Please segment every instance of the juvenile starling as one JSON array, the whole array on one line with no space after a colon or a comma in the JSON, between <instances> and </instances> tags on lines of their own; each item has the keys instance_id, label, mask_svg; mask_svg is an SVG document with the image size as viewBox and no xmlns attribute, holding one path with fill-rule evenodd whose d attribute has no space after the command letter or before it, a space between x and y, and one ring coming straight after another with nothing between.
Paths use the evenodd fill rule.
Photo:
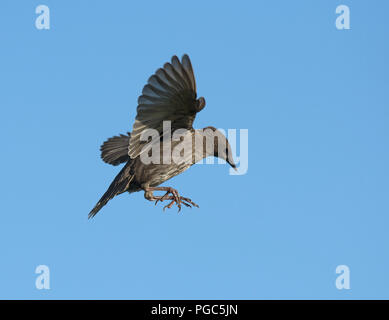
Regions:
<instances>
[{"instance_id":1,"label":"juvenile starling","mask_svg":"<svg viewBox=\"0 0 389 320\"><path fill-rule=\"evenodd\" d=\"M219 157L236 169L233 159L230 145L222 132L211 126L199 130L192 127L196 114L204 108L206 100L202 97L197 98L195 78L189 56L184 54L180 62L176 55L171 58L171 63L167 63L148 79L148 83L144 87L141 95L138 99L137 115L131 133L110 138L100 146L102 161L114 165L125 164L108 189L89 214L89 218L94 217L103 206L111 199L117 195L126 192L130 193L143 190L145 198L150 201L161 202L166 200L171 201L164 208L171 208L175 203L181 211L181 205L199 207L191 199L180 196L176 189L169 187L157 187L162 183L186 170L196 162L208 156ZM180 143L182 147L189 147L191 152L181 158L181 162L173 161L165 161L145 163L143 156L150 154L150 146L157 146L159 151L158 156L162 157L168 152L174 159L173 152ZM147 129L155 129L158 135L156 140L145 139L142 135ZM183 139L175 139L170 135L179 129L186 129L182 135ZM165 191L165 195L159 196L153 195L153 191ZM165 127L165 121L171 125L168 132ZM162 139L168 135L170 139L167 143ZM210 140L214 143L210 145L205 142Z\"/></svg>"}]
</instances>

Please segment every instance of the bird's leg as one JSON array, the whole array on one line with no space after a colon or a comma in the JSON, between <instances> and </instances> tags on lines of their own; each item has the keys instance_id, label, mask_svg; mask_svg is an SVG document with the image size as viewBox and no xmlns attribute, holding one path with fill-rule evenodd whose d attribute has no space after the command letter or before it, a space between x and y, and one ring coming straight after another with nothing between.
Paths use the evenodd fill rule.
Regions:
<instances>
[{"instance_id":1,"label":"bird's leg","mask_svg":"<svg viewBox=\"0 0 389 320\"><path fill-rule=\"evenodd\" d=\"M146 187L145 189L144 187L145 193L145 198L151 201L156 201L155 204L157 204L159 200L160 201L168 200L172 200L172 202L166 207L170 208L175 203L176 203L179 209L180 212L181 208L181 198L179 195L178 191L170 187ZM166 191L166 194L162 196L155 196L153 195L153 191ZM171 194L171 196L168 195Z\"/></svg>"},{"instance_id":2,"label":"bird's leg","mask_svg":"<svg viewBox=\"0 0 389 320\"><path fill-rule=\"evenodd\" d=\"M155 201L155 206L160 200L161 202L165 200L170 200L170 198L179 200L180 197L178 191L172 188L168 187L158 187L161 188L159 191L166 191L165 195L164 195ZM169 196L169 194L172 194L172 196Z\"/></svg>"},{"instance_id":3,"label":"bird's leg","mask_svg":"<svg viewBox=\"0 0 389 320\"><path fill-rule=\"evenodd\" d=\"M145 198L151 201L155 201L155 205L156 204L160 201L161 202L165 200L171 200L171 202L163 208L165 210L166 208L170 208L176 203L179 209L180 212L181 208L181 204L182 204L188 207L193 207L191 206L199 207L196 203L192 202L191 199L179 196L179 195L178 191L170 187L146 187L148 188L144 188L145 192ZM155 196L153 195L153 191L166 191L165 195L161 196Z\"/></svg>"}]
</instances>

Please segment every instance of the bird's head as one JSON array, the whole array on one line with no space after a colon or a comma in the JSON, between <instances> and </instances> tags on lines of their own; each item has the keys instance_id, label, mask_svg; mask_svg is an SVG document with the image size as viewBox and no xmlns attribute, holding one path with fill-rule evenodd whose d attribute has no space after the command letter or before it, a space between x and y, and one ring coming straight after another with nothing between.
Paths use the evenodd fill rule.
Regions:
<instances>
[{"instance_id":1,"label":"bird's head","mask_svg":"<svg viewBox=\"0 0 389 320\"><path fill-rule=\"evenodd\" d=\"M207 155L212 155L216 157L220 158L224 160L233 168L237 170L233 157L232 153L232 149L225 135L220 131L213 127L208 127L203 129L204 135L208 140L206 143ZM210 142L213 136L213 146L208 144L209 140Z\"/></svg>"}]
</instances>

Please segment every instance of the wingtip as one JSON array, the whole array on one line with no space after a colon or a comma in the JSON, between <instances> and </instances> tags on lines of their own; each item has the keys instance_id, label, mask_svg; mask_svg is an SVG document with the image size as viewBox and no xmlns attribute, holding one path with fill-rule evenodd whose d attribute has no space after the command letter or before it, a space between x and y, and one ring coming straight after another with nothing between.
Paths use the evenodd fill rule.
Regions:
<instances>
[{"instance_id":1,"label":"wingtip","mask_svg":"<svg viewBox=\"0 0 389 320\"><path fill-rule=\"evenodd\" d=\"M171 59L171 64L173 65L177 63L180 63L180 61L178 57L176 56L178 55L173 55Z\"/></svg>"},{"instance_id":2,"label":"wingtip","mask_svg":"<svg viewBox=\"0 0 389 320\"><path fill-rule=\"evenodd\" d=\"M190 62L190 59L188 54L184 53L181 58L181 60L179 59L177 55L173 55L171 59L171 63L172 65L175 61L176 62L184 63L184 61Z\"/></svg>"},{"instance_id":3,"label":"wingtip","mask_svg":"<svg viewBox=\"0 0 389 320\"><path fill-rule=\"evenodd\" d=\"M185 54L182 55L181 62L183 64L190 64L191 66L191 61L189 55L185 53Z\"/></svg>"}]
</instances>

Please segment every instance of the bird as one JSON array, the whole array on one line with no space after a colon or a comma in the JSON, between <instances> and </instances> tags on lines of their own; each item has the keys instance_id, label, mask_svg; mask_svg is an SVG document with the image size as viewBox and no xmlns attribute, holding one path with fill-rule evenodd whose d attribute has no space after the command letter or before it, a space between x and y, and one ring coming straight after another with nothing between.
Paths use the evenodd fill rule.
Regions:
<instances>
[{"instance_id":1,"label":"bird","mask_svg":"<svg viewBox=\"0 0 389 320\"><path fill-rule=\"evenodd\" d=\"M93 218L113 197L126 192L130 193L144 191L144 196L146 200L158 202L169 201L162 209L170 208L176 203L179 212L183 205L187 207L200 207L189 198L180 196L177 190L171 187L159 186L164 182L183 172L200 160L209 156L221 158L233 168L237 170L232 154L232 150L225 134L211 125L202 129L194 129L193 124L196 114L202 110L206 104L204 97L197 98L196 83L191 61L188 55L184 54L181 60L175 55L149 78L138 99L137 114L131 132L111 137L102 144L100 148L102 161L114 166L125 163L123 167L100 199L89 213L88 218ZM161 157L165 155L173 157L174 150L180 146L182 150L189 147L189 151L182 157L182 151L175 154L181 161L150 161L145 161L156 146L154 154ZM148 130L156 133L156 137L145 139L141 136ZM183 132L179 139L173 139L172 132ZM154 191L162 191L166 193L161 196L154 195Z\"/></svg>"}]
</instances>

